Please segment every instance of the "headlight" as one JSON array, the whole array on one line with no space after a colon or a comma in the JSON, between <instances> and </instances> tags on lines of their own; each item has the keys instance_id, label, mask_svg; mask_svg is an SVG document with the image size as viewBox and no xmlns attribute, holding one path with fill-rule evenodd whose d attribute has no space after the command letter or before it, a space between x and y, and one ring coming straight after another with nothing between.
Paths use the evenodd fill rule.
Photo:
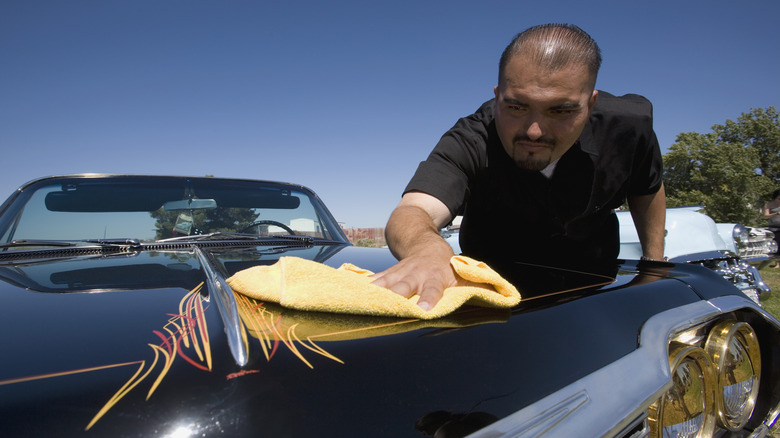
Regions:
<instances>
[{"instance_id":1,"label":"headlight","mask_svg":"<svg viewBox=\"0 0 780 438\"><path fill-rule=\"evenodd\" d=\"M717 379L713 363L703 348L678 344L671 350L670 363L673 387L649 409L650 437L683 437L687 438L712 436L715 426L715 390L717 386Z\"/></svg>"},{"instance_id":2,"label":"headlight","mask_svg":"<svg viewBox=\"0 0 780 438\"><path fill-rule=\"evenodd\" d=\"M723 321L715 326L711 331L705 345L705 349L717 367L718 379L718 407L720 422L726 428L733 431L740 430L747 422L752 414L757 398L760 380L761 366L759 344L754 330L746 323L734 321Z\"/></svg>"},{"instance_id":3,"label":"headlight","mask_svg":"<svg viewBox=\"0 0 780 438\"><path fill-rule=\"evenodd\" d=\"M750 234L748 229L741 225L735 225L732 231L732 237L736 242L738 247L741 247L747 244L750 240Z\"/></svg>"}]
</instances>

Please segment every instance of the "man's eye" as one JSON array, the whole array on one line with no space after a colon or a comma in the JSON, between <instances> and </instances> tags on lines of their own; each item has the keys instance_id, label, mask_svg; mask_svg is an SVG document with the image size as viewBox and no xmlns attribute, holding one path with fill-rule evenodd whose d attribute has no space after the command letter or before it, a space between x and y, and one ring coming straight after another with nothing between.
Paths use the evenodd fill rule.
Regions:
<instances>
[{"instance_id":1,"label":"man's eye","mask_svg":"<svg viewBox=\"0 0 780 438\"><path fill-rule=\"evenodd\" d=\"M570 115L576 113L576 109L555 109L550 111L550 113L554 115L563 116Z\"/></svg>"}]
</instances>

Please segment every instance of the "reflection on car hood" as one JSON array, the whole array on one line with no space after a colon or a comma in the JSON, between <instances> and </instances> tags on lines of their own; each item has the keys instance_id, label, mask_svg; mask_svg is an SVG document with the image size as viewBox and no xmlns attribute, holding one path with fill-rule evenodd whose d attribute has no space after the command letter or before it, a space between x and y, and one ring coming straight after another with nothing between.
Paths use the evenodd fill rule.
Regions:
<instances>
[{"instance_id":1,"label":"reflection on car hood","mask_svg":"<svg viewBox=\"0 0 780 438\"><path fill-rule=\"evenodd\" d=\"M420 434L420 419L470 412L479 413L487 420L501 418L637 349L637 336L643 323L655 313L701 299L683 282L686 272L651 272L645 284L637 284L634 266L627 266L614 278L518 265L514 276L525 299L514 310L463 308L448 317L432 321L296 312L236 295L250 362L241 368L233 360L225 340L223 324L197 257L189 251L149 251L112 256L85 256L0 263L0 326L5 334L0 380L5 433L78 435L87 430L100 436L169 434L182 428L198 434L308 436L330 429L338 435L395 437ZM211 251L226 276L254 265L274 263L281 255L296 255L337 267L346 261L376 272L387 268L395 261L387 250L328 245L268 253L252 247Z\"/></svg>"}]
</instances>

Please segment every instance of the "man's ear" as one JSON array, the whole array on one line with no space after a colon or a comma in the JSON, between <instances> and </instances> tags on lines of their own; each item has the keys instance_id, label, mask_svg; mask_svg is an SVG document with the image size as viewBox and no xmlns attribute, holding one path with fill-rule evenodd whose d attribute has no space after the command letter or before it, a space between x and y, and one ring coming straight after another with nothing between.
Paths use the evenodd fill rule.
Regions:
<instances>
[{"instance_id":1,"label":"man's ear","mask_svg":"<svg viewBox=\"0 0 780 438\"><path fill-rule=\"evenodd\" d=\"M588 108L589 113L592 109L597 99L598 95L598 90L595 90L594 88L592 95L589 100L588 107Z\"/></svg>"}]
</instances>

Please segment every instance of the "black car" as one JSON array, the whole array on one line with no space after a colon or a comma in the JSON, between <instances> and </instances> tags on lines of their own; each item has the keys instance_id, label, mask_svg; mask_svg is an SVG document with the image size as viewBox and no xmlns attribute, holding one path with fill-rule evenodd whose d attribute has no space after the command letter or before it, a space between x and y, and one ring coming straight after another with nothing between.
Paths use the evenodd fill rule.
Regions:
<instances>
[{"instance_id":1,"label":"black car","mask_svg":"<svg viewBox=\"0 0 780 438\"><path fill-rule=\"evenodd\" d=\"M347 262L377 273L396 262L386 249L353 247L317 195L305 187L285 183L200 177L75 175L37 179L19 188L0 208L0 327L3 331L0 370L0 436L257 437L449 437L454 436L649 437L767 436L777 417L780 400L780 323L718 274L698 265L621 261L613 276L520 264L512 265L506 276L524 297L510 309L464 306L442 318L425 320L293 310L235 293L226 280L238 272L293 256L337 267Z\"/></svg>"}]
</instances>

